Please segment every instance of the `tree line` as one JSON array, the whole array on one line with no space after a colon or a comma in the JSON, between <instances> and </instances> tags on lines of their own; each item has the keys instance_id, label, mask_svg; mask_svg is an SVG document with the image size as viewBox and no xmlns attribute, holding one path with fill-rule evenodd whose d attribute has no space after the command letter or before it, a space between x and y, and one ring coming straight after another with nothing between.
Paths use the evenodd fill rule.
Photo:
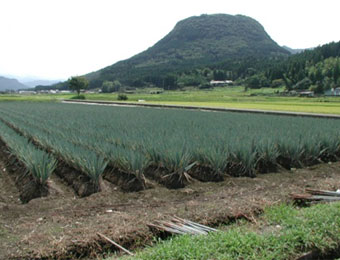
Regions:
<instances>
[{"instance_id":1,"label":"tree line","mask_svg":"<svg viewBox=\"0 0 340 260\"><path fill-rule=\"evenodd\" d=\"M147 87L156 87L168 90L179 89L188 86L203 88L208 88L210 80L231 80L248 88L277 87L284 86L288 91L293 90L301 90L310 89L317 93L321 93L328 89L340 87L340 42L334 42L287 57L282 56L266 57L246 57L238 59L227 59L222 62L210 65L199 65L193 68L192 64L185 64L174 71L171 70L168 63L150 71L148 68L137 70L122 69L122 75L118 78L114 78L110 69L103 69L100 77L93 80L89 79L89 88L92 89L96 88L101 90L105 93L121 91L123 89ZM55 88L62 90L69 89L70 80L50 86L37 86L36 90ZM125 66L134 66L131 64Z\"/></svg>"}]
</instances>

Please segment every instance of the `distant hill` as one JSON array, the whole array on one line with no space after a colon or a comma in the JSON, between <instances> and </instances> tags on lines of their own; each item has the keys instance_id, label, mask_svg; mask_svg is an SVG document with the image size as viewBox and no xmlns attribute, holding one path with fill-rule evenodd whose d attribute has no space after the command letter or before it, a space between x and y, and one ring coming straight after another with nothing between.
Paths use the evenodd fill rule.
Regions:
<instances>
[{"instance_id":1,"label":"distant hill","mask_svg":"<svg viewBox=\"0 0 340 260\"><path fill-rule=\"evenodd\" d=\"M296 54L304 51L306 49L293 49L287 46L283 46L281 47L288 51L292 54Z\"/></svg>"},{"instance_id":2,"label":"distant hill","mask_svg":"<svg viewBox=\"0 0 340 260\"><path fill-rule=\"evenodd\" d=\"M16 79L7 78L2 76L0 76L0 91L13 90L24 89L29 87L21 83Z\"/></svg>"},{"instance_id":3,"label":"distant hill","mask_svg":"<svg viewBox=\"0 0 340 260\"><path fill-rule=\"evenodd\" d=\"M293 49L287 46L282 46L282 48L286 49L288 51L292 54L297 54L302 52L306 50L312 50L315 48L311 48L297 49Z\"/></svg>"},{"instance_id":4,"label":"distant hill","mask_svg":"<svg viewBox=\"0 0 340 260\"><path fill-rule=\"evenodd\" d=\"M37 86L49 86L57 83L61 81L59 80L42 80L36 79L38 80L24 81L23 82L24 84L31 88L33 88Z\"/></svg>"},{"instance_id":5,"label":"distant hill","mask_svg":"<svg viewBox=\"0 0 340 260\"><path fill-rule=\"evenodd\" d=\"M172 72L178 72L199 67L212 65L227 61L233 61L243 59L248 57L259 58L283 56L287 56L291 53L275 43L265 31L261 24L249 17L241 15L214 14L216 15L203 15L188 18L177 23L171 32L149 49L126 60L118 62L101 70L85 75L90 81L91 87L99 87L104 80L118 80L127 85L138 86L143 82L150 82L156 85L163 80L166 75Z\"/></svg>"}]
</instances>

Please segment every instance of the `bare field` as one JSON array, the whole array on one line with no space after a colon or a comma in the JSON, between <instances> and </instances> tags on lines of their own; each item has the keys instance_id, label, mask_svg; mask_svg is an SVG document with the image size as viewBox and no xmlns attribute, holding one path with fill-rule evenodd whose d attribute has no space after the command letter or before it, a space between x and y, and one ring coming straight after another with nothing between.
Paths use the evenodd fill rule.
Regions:
<instances>
[{"instance_id":1,"label":"bare field","mask_svg":"<svg viewBox=\"0 0 340 260\"><path fill-rule=\"evenodd\" d=\"M1 171L0 180L0 240L1 248L0 259L42 259L46 258L67 259L74 258L95 259L98 255L103 256L117 250L96 235L97 231L104 234L128 248L132 250L137 247L144 246L150 242L155 234L148 229L147 224L157 219L165 219L172 215L178 216L214 226L232 221L236 218L249 217L253 214L257 214L265 206L289 200L289 192L301 192L308 187L334 190L340 186L340 163L322 164L306 168L289 171L283 169L278 173L272 173L259 176L255 178L226 178L223 182L215 183L203 183L196 181L181 189L175 190L170 190L156 184L154 188L132 193L121 192L111 184L104 181L107 189L85 198L79 198L75 195L73 190L60 179L53 175L49 181L50 193L47 197L32 200L27 204L21 204L18 200L18 194L11 178L12 173L5 169L4 162L0 160Z\"/></svg>"}]
</instances>

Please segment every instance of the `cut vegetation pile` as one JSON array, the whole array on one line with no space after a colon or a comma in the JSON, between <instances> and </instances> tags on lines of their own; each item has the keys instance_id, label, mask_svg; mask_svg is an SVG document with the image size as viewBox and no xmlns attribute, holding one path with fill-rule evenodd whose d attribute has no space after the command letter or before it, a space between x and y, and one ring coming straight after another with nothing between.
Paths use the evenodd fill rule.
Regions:
<instances>
[{"instance_id":1,"label":"cut vegetation pile","mask_svg":"<svg viewBox=\"0 0 340 260\"><path fill-rule=\"evenodd\" d=\"M125 191L137 191L147 188L147 178L153 179L169 188L181 188L188 184L193 178L202 181L222 181L226 175L254 177L259 173L274 172L280 166L288 169L312 165L320 162L336 161L339 155L340 135L340 120L249 114L155 109L151 108L119 107L89 106L70 104L48 103L28 103L2 102L0 106L0 120L32 141L39 147L52 154L65 169L73 169L75 177L68 181L71 185L77 178L92 184L82 194L86 196L101 189L101 179L104 178L119 185ZM55 172L67 180L67 170L59 170Z\"/></svg>"}]
</instances>

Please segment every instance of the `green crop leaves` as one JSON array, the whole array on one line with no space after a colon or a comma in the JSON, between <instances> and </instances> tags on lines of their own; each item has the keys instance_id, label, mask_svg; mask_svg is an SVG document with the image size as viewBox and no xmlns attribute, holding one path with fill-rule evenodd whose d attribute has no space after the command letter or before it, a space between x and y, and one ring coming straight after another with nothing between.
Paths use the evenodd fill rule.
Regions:
<instances>
[{"instance_id":1,"label":"green crop leaves","mask_svg":"<svg viewBox=\"0 0 340 260\"><path fill-rule=\"evenodd\" d=\"M57 164L57 161L50 155L40 150L35 149L31 148L26 153L19 156L21 160L22 161L38 183L43 184L47 181L49 177L55 169Z\"/></svg>"},{"instance_id":2,"label":"green crop leaves","mask_svg":"<svg viewBox=\"0 0 340 260\"><path fill-rule=\"evenodd\" d=\"M0 135L2 139L6 144L9 148L11 152L18 160L22 162L27 170L33 177L38 184L44 185L49 177L55 169L56 165L56 160L50 155L43 151L38 149L32 144L24 137L17 134L14 130L10 128L0 121Z\"/></svg>"},{"instance_id":3,"label":"green crop leaves","mask_svg":"<svg viewBox=\"0 0 340 260\"><path fill-rule=\"evenodd\" d=\"M305 118L283 116L211 112L124 107L111 107L50 103L2 102L0 106L0 118L13 125L56 155L94 179L101 175L107 165L118 168L123 172L134 174L139 178L143 178L143 172L150 166L160 170L159 175L176 174L188 179L192 171L199 169L198 165L206 168L218 175L247 176L253 177L257 174L275 171L279 165L289 169L313 164L322 161L334 161L340 156L340 120ZM195 167L186 168L196 162Z\"/></svg>"}]
</instances>

